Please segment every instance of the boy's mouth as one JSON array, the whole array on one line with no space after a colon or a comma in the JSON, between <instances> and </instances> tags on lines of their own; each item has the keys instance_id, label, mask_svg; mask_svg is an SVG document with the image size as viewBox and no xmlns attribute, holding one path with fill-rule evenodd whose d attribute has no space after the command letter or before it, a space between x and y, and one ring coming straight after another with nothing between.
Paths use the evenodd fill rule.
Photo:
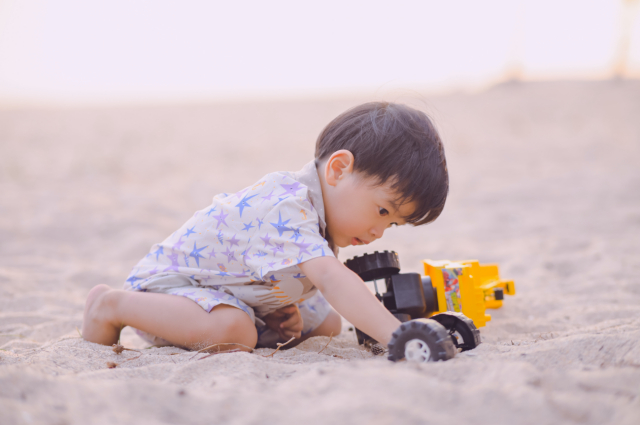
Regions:
<instances>
[{"instance_id":1,"label":"boy's mouth","mask_svg":"<svg viewBox=\"0 0 640 425\"><path fill-rule=\"evenodd\" d=\"M358 238L354 237L351 242L352 245L365 245L369 243L368 241L364 241Z\"/></svg>"}]
</instances>

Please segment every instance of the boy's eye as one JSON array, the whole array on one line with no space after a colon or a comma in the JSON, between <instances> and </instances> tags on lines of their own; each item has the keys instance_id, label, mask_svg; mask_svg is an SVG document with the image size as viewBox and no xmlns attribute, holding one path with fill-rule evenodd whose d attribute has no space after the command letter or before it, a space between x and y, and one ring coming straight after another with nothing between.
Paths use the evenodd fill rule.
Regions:
<instances>
[{"instance_id":1,"label":"boy's eye","mask_svg":"<svg viewBox=\"0 0 640 425\"><path fill-rule=\"evenodd\" d=\"M382 216L386 216L390 213L384 208L380 207L379 210L379 214Z\"/></svg>"}]
</instances>

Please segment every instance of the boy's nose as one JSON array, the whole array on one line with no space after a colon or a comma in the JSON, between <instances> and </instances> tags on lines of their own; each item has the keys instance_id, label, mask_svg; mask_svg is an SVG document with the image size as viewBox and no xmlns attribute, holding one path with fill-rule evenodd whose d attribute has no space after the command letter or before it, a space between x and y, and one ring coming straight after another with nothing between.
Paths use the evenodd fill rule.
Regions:
<instances>
[{"instance_id":1,"label":"boy's nose","mask_svg":"<svg viewBox=\"0 0 640 425\"><path fill-rule=\"evenodd\" d=\"M380 239L383 235L385 229L384 228L380 228L375 227L371 228L370 233L374 240L376 239ZM373 240L370 241L373 242Z\"/></svg>"}]
</instances>

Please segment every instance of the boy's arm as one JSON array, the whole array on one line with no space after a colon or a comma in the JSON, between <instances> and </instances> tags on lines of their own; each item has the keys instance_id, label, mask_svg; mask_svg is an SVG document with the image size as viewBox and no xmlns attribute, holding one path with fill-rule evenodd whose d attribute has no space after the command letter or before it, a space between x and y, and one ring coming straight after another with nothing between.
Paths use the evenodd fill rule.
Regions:
<instances>
[{"instance_id":1,"label":"boy's arm","mask_svg":"<svg viewBox=\"0 0 640 425\"><path fill-rule=\"evenodd\" d=\"M334 257L318 257L297 265L302 271L320 291L329 303L347 320L359 329L371 336L384 346L390 341L391 335L401 324L382 304L370 291L359 276L347 268Z\"/></svg>"}]
</instances>

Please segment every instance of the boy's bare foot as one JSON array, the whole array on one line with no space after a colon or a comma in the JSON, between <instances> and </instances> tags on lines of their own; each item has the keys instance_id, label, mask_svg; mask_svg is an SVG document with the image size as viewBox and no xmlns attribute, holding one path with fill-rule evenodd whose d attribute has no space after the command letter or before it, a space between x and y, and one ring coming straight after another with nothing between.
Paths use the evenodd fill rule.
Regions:
<instances>
[{"instance_id":1,"label":"boy's bare foot","mask_svg":"<svg viewBox=\"0 0 640 425\"><path fill-rule=\"evenodd\" d=\"M82 336L85 340L106 345L111 345L117 343L121 329L113 325L110 320L110 311L114 304L108 300L109 293L113 291L108 285L100 284L91 289L87 297L83 317L82 332Z\"/></svg>"},{"instance_id":2,"label":"boy's bare foot","mask_svg":"<svg viewBox=\"0 0 640 425\"><path fill-rule=\"evenodd\" d=\"M208 313L192 300L179 296L159 293L117 290L105 285L98 285L92 289L88 295L85 307L82 334L85 340L105 345L111 345L117 342L122 328L127 325L164 339L180 346L198 349L215 344L224 343L223 349L243 348L242 346L226 345L230 343L254 347L257 341L257 331L254 323L246 313L235 307L227 305L218 305Z\"/></svg>"}]
</instances>

